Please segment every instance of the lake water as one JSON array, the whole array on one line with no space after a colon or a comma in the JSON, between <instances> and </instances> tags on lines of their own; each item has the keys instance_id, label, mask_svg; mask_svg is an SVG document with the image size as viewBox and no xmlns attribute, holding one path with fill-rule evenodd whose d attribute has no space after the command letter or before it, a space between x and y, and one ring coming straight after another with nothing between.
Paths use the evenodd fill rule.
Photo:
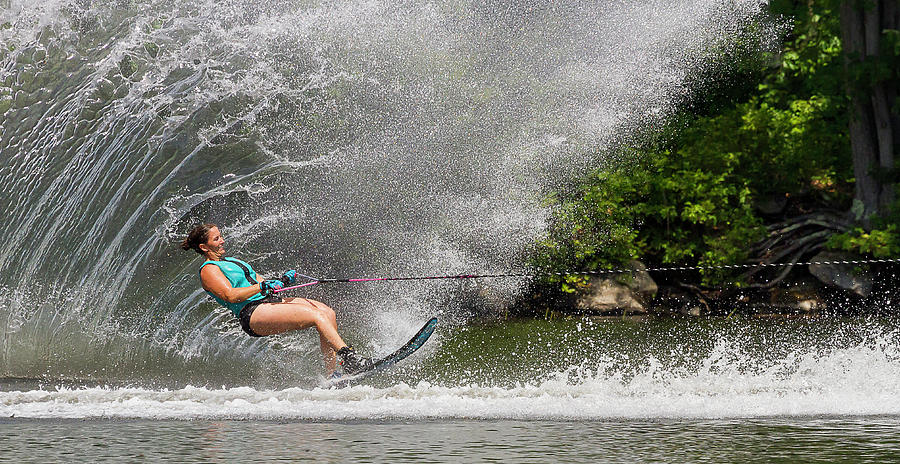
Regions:
<instances>
[{"instance_id":1,"label":"lake water","mask_svg":"<svg viewBox=\"0 0 900 464\"><path fill-rule=\"evenodd\" d=\"M895 325L891 321L837 318L704 320L597 320L576 318L553 321L519 321L448 329L429 350L423 349L396 371L344 389L323 389L313 385L278 388L260 386L176 386L104 385L42 379L6 379L0 398L3 431L0 458L39 462L81 460L200 461L204 462L313 460L325 462L443 462L468 461L538 462L887 462L900 453L900 352Z\"/></svg>"},{"instance_id":2,"label":"lake water","mask_svg":"<svg viewBox=\"0 0 900 464\"><path fill-rule=\"evenodd\" d=\"M900 451L899 417L874 416L870 417L787 417L706 420L696 419L556 421L484 420L343 421L272 421L194 420L190 421L104 420L3 421L0 457L19 462L61 462L82 461L103 462L298 462L637 462L893 462Z\"/></svg>"}]
</instances>

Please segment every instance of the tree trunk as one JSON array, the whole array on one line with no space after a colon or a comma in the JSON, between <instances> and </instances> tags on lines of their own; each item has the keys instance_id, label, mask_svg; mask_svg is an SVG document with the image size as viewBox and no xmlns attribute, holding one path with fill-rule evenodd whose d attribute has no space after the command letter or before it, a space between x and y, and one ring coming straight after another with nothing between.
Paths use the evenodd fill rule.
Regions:
<instances>
[{"instance_id":1,"label":"tree trunk","mask_svg":"<svg viewBox=\"0 0 900 464\"><path fill-rule=\"evenodd\" d=\"M850 98L850 119L849 128L854 171L856 182L854 213L865 225L873 215L884 215L893 201L895 188L894 171L895 148L900 140L900 115L895 104L897 95L898 71L887 64L890 57L882 57L882 40L885 29L896 29L899 22L897 0L843 0L841 4L841 26L847 76L847 91Z\"/></svg>"}]
</instances>

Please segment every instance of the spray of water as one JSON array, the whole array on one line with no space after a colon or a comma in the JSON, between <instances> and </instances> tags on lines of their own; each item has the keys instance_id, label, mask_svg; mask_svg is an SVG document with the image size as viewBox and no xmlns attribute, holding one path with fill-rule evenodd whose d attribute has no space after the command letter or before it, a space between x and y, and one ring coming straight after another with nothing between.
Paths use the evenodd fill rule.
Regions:
<instances>
[{"instance_id":1,"label":"spray of water","mask_svg":"<svg viewBox=\"0 0 900 464\"><path fill-rule=\"evenodd\" d=\"M549 189L603 162L664 121L727 56L757 52L777 41L777 26L765 17L765 4L752 0L502 2L263 1L157 0L130 2L95 0L6 0L0 13L0 237L0 312L7 326L0 336L2 374L27 377L166 378L206 382L219 376L276 384L316 369L314 340L305 334L258 341L241 336L230 315L214 309L196 285L197 260L174 247L192 221L211 220L222 225L231 250L265 273L292 267L322 278L361 275L508 271L522 266L522 251L543 232L545 215L539 200ZM472 283L406 283L322 289L308 294L333 304L357 345L377 351L393 346L413 331L425 316L440 313L446 322L460 320L473 303L496 311L522 283L510 280L484 288Z\"/></svg>"},{"instance_id":2,"label":"spray of water","mask_svg":"<svg viewBox=\"0 0 900 464\"><path fill-rule=\"evenodd\" d=\"M719 321L708 325L689 323L635 325L586 322L579 322L579 328L549 324L542 329L543 339L516 336L515 325L469 332L448 342L451 350L467 351L464 344L486 336L502 346L502 354L487 352L484 356L509 357L513 353L524 364L544 367L506 372L503 365L470 353L485 352L483 343L469 348L465 362L441 366L443 356L432 357L420 373L342 389L300 388L204 387L180 386L173 388L90 386L34 386L0 392L0 415L39 418L98 418L336 420L477 418L482 419L573 420L671 418L735 418L797 416L864 416L900 414L896 376L900 374L897 324L815 322L731 323ZM569 338L569 345L559 344L558 336Z\"/></svg>"}]
</instances>

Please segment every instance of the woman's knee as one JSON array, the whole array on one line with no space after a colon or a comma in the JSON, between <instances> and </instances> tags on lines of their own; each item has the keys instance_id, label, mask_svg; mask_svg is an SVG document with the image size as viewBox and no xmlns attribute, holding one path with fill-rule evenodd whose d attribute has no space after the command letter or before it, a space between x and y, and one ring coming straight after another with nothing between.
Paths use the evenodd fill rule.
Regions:
<instances>
[{"instance_id":1,"label":"woman's knee","mask_svg":"<svg viewBox=\"0 0 900 464\"><path fill-rule=\"evenodd\" d=\"M327 312L320 310L316 310L318 311L314 311L313 317L316 327L327 326L332 326L332 319Z\"/></svg>"},{"instance_id":2,"label":"woman's knee","mask_svg":"<svg viewBox=\"0 0 900 464\"><path fill-rule=\"evenodd\" d=\"M322 312L326 317L329 321L336 322L336 314L334 310L330 307L328 306L324 306L326 307L322 308Z\"/></svg>"},{"instance_id":3,"label":"woman's knee","mask_svg":"<svg viewBox=\"0 0 900 464\"><path fill-rule=\"evenodd\" d=\"M334 311L331 307L320 302L310 302L316 314L320 315L327 320L332 321L336 321L336 316Z\"/></svg>"}]
</instances>

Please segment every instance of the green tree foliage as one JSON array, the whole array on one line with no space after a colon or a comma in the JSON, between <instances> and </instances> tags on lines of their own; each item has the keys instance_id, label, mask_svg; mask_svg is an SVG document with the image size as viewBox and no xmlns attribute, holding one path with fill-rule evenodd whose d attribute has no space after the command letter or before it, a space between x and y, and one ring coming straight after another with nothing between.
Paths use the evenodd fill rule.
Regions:
<instances>
[{"instance_id":1,"label":"green tree foliage","mask_svg":"<svg viewBox=\"0 0 900 464\"><path fill-rule=\"evenodd\" d=\"M675 151L663 150L643 153L637 165L599 172L581 187L573 199L558 202L553 228L547 240L540 244L539 261L544 266L580 269L599 269L616 267L629 258L649 259L655 263L716 265L744 259L747 243L758 238L763 230L753 212L750 187L735 174L740 167L738 154L732 152L726 156L705 157L701 154L707 147L695 146L692 152L683 149ZM718 273L711 271L704 274L709 280L721 277ZM569 279L566 289L571 290L578 280Z\"/></svg>"},{"instance_id":2,"label":"green tree foliage","mask_svg":"<svg viewBox=\"0 0 900 464\"><path fill-rule=\"evenodd\" d=\"M652 265L712 266L739 263L748 258L749 245L763 236L765 218L756 206L762 202L790 198L791 212L799 214L817 208L848 209L852 198L853 174L848 136L847 99L842 83L843 71L837 1L795 3L782 0L771 3L772 12L792 21L793 27L779 55L749 57L746 64L769 63L732 78L757 82L756 86L738 85L734 88L750 89L723 102L722 95L705 95L703 100L717 103L706 107L697 102L674 121L661 140L640 149L633 163L595 172L568 194L557 194L548 201L554 212L547 237L536 246L535 264L544 268L590 270L619 267L628 259L639 258ZM833 243L837 247L871 253L897 246L896 228L878 232L853 234ZM737 284L736 273L719 269L701 273L706 285ZM561 280L563 290L572 291L582 280L571 278Z\"/></svg>"},{"instance_id":3,"label":"green tree foliage","mask_svg":"<svg viewBox=\"0 0 900 464\"><path fill-rule=\"evenodd\" d=\"M895 222L867 231L860 227L858 227L846 233L833 235L828 242L831 248L857 252L871 255L877 258L886 258L900 256L900 226Z\"/></svg>"}]
</instances>

